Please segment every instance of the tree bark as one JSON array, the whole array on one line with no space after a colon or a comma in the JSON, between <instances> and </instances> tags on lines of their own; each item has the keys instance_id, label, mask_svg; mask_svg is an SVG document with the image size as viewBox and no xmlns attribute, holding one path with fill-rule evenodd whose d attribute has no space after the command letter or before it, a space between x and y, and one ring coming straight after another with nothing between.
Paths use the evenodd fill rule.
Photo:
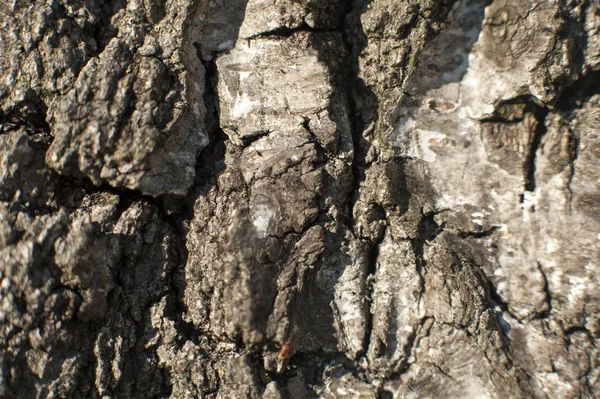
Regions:
<instances>
[{"instance_id":1,"label":"tree bark","mask_svg":"<svg viewBox=\"0 0 600 399\"><path fill-rule=\"evenodd\" d=\"M600 9L597 0L128 0L1 0L0 11L0 397L17 398L595 398L600 396Z\"/></svg>"}]
</instances>

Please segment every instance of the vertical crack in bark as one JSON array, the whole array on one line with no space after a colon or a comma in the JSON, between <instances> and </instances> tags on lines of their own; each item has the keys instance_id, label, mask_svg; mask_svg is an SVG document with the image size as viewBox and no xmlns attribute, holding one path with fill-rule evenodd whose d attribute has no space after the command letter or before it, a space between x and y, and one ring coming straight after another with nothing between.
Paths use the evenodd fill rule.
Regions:
<instances>
[{"instance_id":1,"label":"vertical crack in bark","mask_svg":"<svg viewBox=\"0 0 600 399\"><path fill-rule=\"evenodd\" d=\"M574 194L572 188L572 183L575 176L576 170L575 163L579 155L580 141L578 137L574 137L571 133L572 147L571 154L571 158L568 166L569 170L566 186L566 189L568 193L567 204L569 211L569 215L573 214L572 213L572 202Z\"/></svg>"},{"instance_id":2,"label":"vertical crack in bark","mask_svg":"<svg viewBox=\"0 0 600 399\"><path fill-rule=\"evenodd\" d=\"M547 131L545 121L548 114L548 109L544 107L537 107L534 112L537 122L537 126L533 134L533 139L526 157L524 164L525 189L528 191L533 192L536 187L535 177L536 167L536 156L543 137Z\"/></svg>"},{"instance_id":3,"label":"vertical crack in bark","mask_svg":"<svg viewBox=\"0 0 600 399\"><path fill-rule=\"evenodd\" d=\"M216 184L216 179L222 170L221 164L225 155L225 142L228 138L221 128L218 105L217 83L218 75L216 63L217 55L213 53L207 62L203 57L202 50L199 43L193 43L197 50L197 55L205 69L204 82L205 80L204 105L206 109L205 127L209 136L209 143L198 156L196 162L196 180L185 199L174 199L172 205L178 209L177 213L169 218L176 233L177 241L177 248L179 255L178 264L173 272L171 286L175 299L175 313L174 318L178 332L183 336L183 341L188 340L197 343L200 336L205 335L199 328L192 323L184 320L184 315L188 310L184 301L185 283L185 269L188 259L187 236L189 232L189 224L194 217L194 203L199 191L203 190L202 186ZM210 307L210 301L207 297L205 303Z\"/></svg>"},{"instance_id":4,"label":"vertical crack in bark","mask_svg":"<svg viewBox=\"0 0 600 399\"><path fill-rule=\"evenodd\" d=\"M340 32L348 54L349 60L343 72L346 76L349 83L346 88L350 111L350 119L354 152L354 156L352 164L353 178L352 190L349 197L349 227L356 233L354 223L353 209L360 197L360 188L361 184L365 179L365 160L370 144L365 141L362 135L365 126L365 122L363 113L357 102L357 97L360 97L362 101L368 97L366 92L370 91L365 83L359 76L359 56L366 44L356 42L351 39L352 33L352 29L349 19L352 17L359 19L353 22L360 24L360 15L352 15L358 12L356 8L358 1L351 0L347 0L347 8L340 26Z\"/></svg>"},{"instance_id":5,"label":"vertical crack in bark","mask_svg":"<svg viewBox=\"0 0 600 399\"><path fill-rule=\"evenodd\" d=\"M546 302L548 306L548 309L543 312L539 315L541 318L545 318L551 315L552 311L552 295L550 290L549 283L548 279L544 271L542 264L538 261L537 263L537 267L543 278L544 285L543 288L544 291L546 296Z\"/></svg>"},{"instance_id":6,"label":"vertical crack in bark","mask_svg":"<svg viewBox=\"0 0 600 399\"><path fill-rule=\"evenodd\" d=\"M443 225L441 226L436 223L434 218L436 214L433 213L429 214L423 214L418 229L418 235L416 239L411 240L411 244L417 261L417 271L420 277L421 283L419 301L421 301L426 290L425 281L425 277L423 273L427 263L425 259L425 251L427 243L434 240L443 230Z\"/></svg>"},{"instance_id":7,"label":"vertical crack in bark","mask_svg":"<svg viewBox=\"0 0 600 399\"><path fill-rule=\"evenodd\" d=\"M347 51L349 59L343 71L349 83L346 88L350 111L350 124L352 131L351 137L353 141L354 155L352 162L352 189L348 198L348 217L347 224L357 238L364 240L358 233L354 217L354 209L360 198L360 192L361 184L365 181L367 165L365 161L370 145L363 136L368 116L358 103L363 103L370 97L374 97L372 91L360 77L359 56L368 43L364 32L355 32L352 26L361 26L360 15L365 12L370 1L347 0L345 13L342 13L342 20L340 24L340 32ZM365 281L366 287L365 292L367 305L363 354L357 354L364 357L368 351L373 325L373 316L372 311L374 280L377 269L377 261L379 254L379 246L386 233L385 228L383 233L379 239L374 242L367 243L368 250ZM353 35L361 36L353 39Z\"/></svg>"},{"instance_id":8,"label":"vertical crack in bark","mask_svg":"<svg viewBox=\"0 0 600 399\"><path fill-rule=\"evenodd\" d=\"M381 239L374 243L370 244L367 257L367 267L365 280L366 287L365 291L367 306L367 312L366 314L367 318L365 322L365 334L364 349L362 354L359 354L359 356L368 354L369 346L373 329L373 315L372 310L375 281L375 278L377 270L377 262L379 255L380 246L381 242L385 236L386 232L384 232Z\"/></svg>"}]
</instances>

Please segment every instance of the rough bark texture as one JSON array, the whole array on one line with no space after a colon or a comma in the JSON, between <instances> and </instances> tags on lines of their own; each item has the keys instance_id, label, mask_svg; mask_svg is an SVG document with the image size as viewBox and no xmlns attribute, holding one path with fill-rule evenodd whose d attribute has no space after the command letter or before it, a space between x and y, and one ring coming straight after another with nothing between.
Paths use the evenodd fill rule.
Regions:
<instances>
[{"instance_id":1,"label":"rough bark texture","mask_svg":"<svg viewBox=\"0 0 600 399\"><path fill-rule=\"evenodd\" d=\"M600 6L597 0L5 0L0 2L0 397L7 398L489 398L600 398Z\"/></svg>"}]
</instances>

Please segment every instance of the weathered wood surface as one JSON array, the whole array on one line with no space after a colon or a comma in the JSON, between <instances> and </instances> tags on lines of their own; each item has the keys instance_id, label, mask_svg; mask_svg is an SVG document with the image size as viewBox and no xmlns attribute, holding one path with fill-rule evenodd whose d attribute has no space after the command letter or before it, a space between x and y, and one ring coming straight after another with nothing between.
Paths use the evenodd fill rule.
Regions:
<instances>
[{"instance_id":1,"label":"weathered wood surface","mask_svg":"<svg viewBox=\"0 0 600 399\"><path fill-rule=\"evenodd\" d=\"M600 7L597 0L110 0L4 0L0 6L0 398L266 398L598 398L600 391Z\"/></svg>"}]
</instances>

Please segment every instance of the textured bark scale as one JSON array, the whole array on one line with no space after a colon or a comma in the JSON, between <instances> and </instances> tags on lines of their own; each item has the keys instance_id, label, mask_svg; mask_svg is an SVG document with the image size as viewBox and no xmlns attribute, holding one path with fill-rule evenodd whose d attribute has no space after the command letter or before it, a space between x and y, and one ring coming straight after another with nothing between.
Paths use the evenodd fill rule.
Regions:
<instances>
[{"instance_id":1,"label":"textured bark scale","mask_svg":"<svg viewBox=\"0 0 600 399\"><path fill-rule=\"evenodd\" d=\"M500 398L597 398L600 394L600 4L595 0L89 0L0 0L0 397L13 398Z\"/></svg>"}]
</instances>

